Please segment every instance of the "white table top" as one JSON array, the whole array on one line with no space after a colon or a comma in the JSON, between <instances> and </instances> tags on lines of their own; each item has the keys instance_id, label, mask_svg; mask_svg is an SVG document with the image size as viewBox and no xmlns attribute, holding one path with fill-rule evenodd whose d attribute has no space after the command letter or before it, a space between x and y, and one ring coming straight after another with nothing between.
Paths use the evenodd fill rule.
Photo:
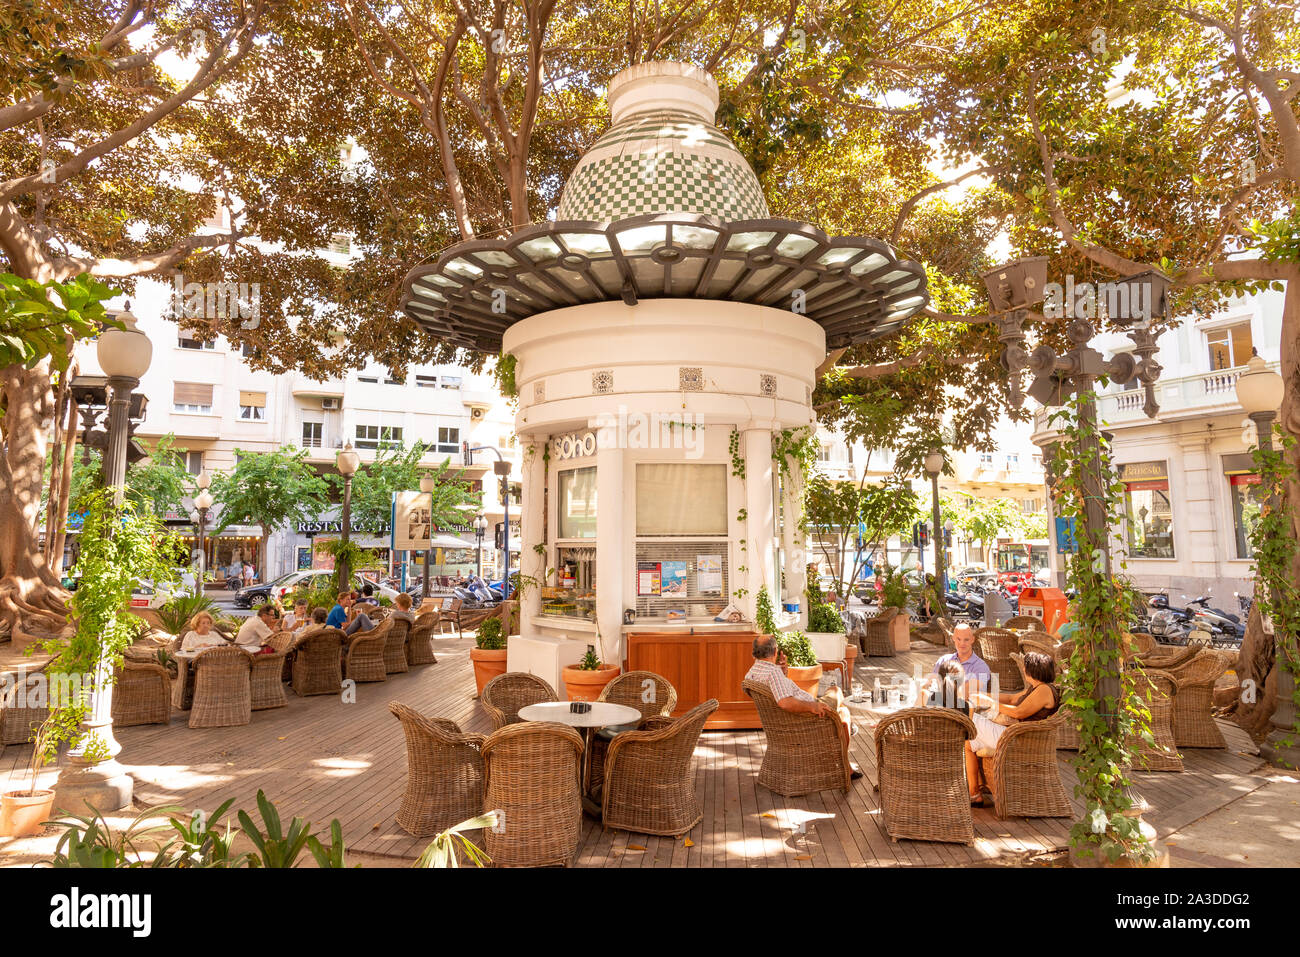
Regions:
<instances>
[{"instance_id":1,"label":"white table top","mask_svg":"<svg viewBox=\"0 0 1300 957\"><path fill-rule=\"evenodd\" d=\"M519 710L519 717L526 721L552 721L579 728L596 728L622 724L631 724L639 721L642 717L640 712L633 707L606 702L589 702L592 710L581 714L570 711L570 701L546 702L529 705Z\"/></svg>"},{"instance_id":2,"label":"white table top","mask_svg":"<svg viewBox=\"0 0 1300 957\"><path fill-rule=\"evenodd\" d=\"M204 651L212 650L214 648L229 647L233 647L250 654L254 654L246 648L232 643L221 644L190 651L178 651L173 654L174 657L181 659L192 660Z\"/></svg>"}]
</instances>

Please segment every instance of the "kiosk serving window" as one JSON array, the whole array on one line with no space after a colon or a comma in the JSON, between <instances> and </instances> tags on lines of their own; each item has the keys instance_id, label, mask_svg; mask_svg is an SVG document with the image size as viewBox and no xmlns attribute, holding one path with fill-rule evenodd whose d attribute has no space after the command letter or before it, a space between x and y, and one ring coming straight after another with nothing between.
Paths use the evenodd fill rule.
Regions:
<instances>
[{"instance_id":1,"label":"kiosk serving window","mask_svg":"<svg viewBox=\"0 0 1300 957\"><path fill-rule=\"evenodd\" d=\"M636 530L638 536L672 536L727 535L727 466L719 464L639 463L636 472Z\"/></svg>"},{"instance_id":2,"label":"kiosk serving window","mask_svg":"<svg viewBox=\"0 0 1300 957\"><path fill-rule=\"evenodd\" d=\"M727 469L726 464L666 463L639 463L636 472L636 604L638 617L666 620L711 619L725 607L729 590L728 546Z\"/></svg>"},{"instance_id":3,"label":"kiosk serving window","mask_svg":"<svg viewBox=\"0 0 1300 957\"><path fill-rule=\"evenodd\" d=\"M560 471L558 475L558 539L594 539L596 535L596 467L586 467Z\"/></svg>"}]
</instances>

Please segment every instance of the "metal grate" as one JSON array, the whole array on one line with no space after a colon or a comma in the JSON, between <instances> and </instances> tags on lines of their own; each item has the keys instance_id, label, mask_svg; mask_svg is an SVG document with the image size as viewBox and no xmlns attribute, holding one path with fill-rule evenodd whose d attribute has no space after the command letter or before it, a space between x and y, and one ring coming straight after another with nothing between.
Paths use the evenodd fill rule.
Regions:
<instances>
[{"instance_id":1,"label":"metal grate","mask_svg":"<svg viewBox=\"0 0 1300 957\"><path fill-rule=\"evenodd\" d=\"M658 543L638 542L636 552L639 585L639 562L686 562L686 596L636 596L637 618L666 619L668 610L680 608L685 610L688 618L712 618L730 601L729 569L727 541L697 541ZM700 555L719 557L721 570L721 593L704 595L699 589L698 560Z\"/></svg>"}]
</instances>

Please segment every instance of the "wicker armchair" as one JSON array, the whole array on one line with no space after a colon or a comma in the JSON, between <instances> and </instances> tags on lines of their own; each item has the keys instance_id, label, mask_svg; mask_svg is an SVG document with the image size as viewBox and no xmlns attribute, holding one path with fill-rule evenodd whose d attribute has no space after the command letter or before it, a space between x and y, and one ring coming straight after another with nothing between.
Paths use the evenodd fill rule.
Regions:
<instances>
[{"instance_id":1,"label":"wicker armchair","mask_svg":"<svg viewBox=\"0 0 1300 957\"><path fill-rule=\"evenodd\" d=\"M1045 631L1043 620L1037 616L1027 615L1016 615L1004 622L1002 627L1012 630L1030 630Z\"/></svg>"},{"instance_id":2,"label":"wicker armchair","mask_svg":"<svg viewBox=\"0 0 1300 957\"><path fill-rule=\"evenodd\" d=\"M116 669L112 700L112 718L114 725L121 727L151 724L168 724L171 714L171 675L164 666L157 664L148 664L125 660L121 668Z\"/></svg>"},{"instance_id":3,"label":"wicker armchair","mask_svg":"<svg viewBox=\"0 0 1300 957\"><path fill-rule=\"evenodd\" d=\"M438 662L432 646L432 636L440 612L426 612L419 615L414 623L410 626L407 636L407 647L406 654L408 665L432 664Z\"/></svg>"},{"instance_id":4,"label":"wicker armchair","mask_svg":"<svg viewBox=\"0 0 1300 957\"><path fill-rule=\"evenodd\" d=\"M954 647L952 638L955 626L952 620L943 616L934 616L930 619L928 632L921 636L926 640L943 647L950 648Z\"/></svg>"},{"instance_id":5,"label":"wicker armchair","mask_svg":"<svg viewBox=\"0 0 1300 957\"><path fill-rule=\"evenodd\" d=\"M284 674L287 652L271 652L253 656L250 675L251 687L251 710L264 710L288 706L284 686Z\"/></svg>"},{"instance_id":6,"label":"wicker armchair","mask_svg":"<svg viewBox=\"0 0 1300 957\"><path fill-rule=\"evenodd\" d=\"M346 652L344 678L359 682L386 681L384 653L388 634L394 622L388 620L365 632L357 632L352 636Z\"/></svg>"},{"instance_id":7,"label":"wicker armchair","mask_svg":"<svg viewBox=\"0 0 1300 957\"><path fill-rule=\"evenodd\" d=\"M972 720L954 710L933 708L909 708L884 718L874 730L881 808L886 830L894 842L902 838L970 844L974 842L973 821L966 779L964 747L976 734Z\"/></svg>"},{"instance_id":8,"label":"wicker armchair","mask_svg":"<svg viewBox=\"0 0 1300 957\"><path fill-rule=\"evenodd\" d=\"M32 673L22 677L23 673L19 672L19 680L15 680L0 703L0 741L3 745L27 743L31 741L34 730L49 717L48 705L28 706L29 702L47 700L40 685L47 680L41 673Z\"/></svg>"},{"instance_id":9,"label":"wicker armchair","mask_svg":"<svg viewBox=\"0 0 1300 957\"><path fill-rule=\"evenodd\" d=\"M403 673L409 671L409 666L406 655L406 646L411 622L404 619L393 618L384 620L389 627L383 653L384 666L386 674Z\"/></svg>"},{"instance_id":10,"label":"wicker armchair","mask_svg":"<svg viewBox=\"0 0 1300 957\"><path fill-rule=\"evenodd\" d=\"M1134 632L1129 636L1132 640L1132 645L1131 652L1139 657L1152 654L1157 648L1157 643L1151 634L1139 632Z\"/></svg>"},{"instance_id":11,"label":"wicker armchair","mask_svg":"<svg viewBox=\"0 0 1300 957\"><path fill-rule=\"evenodd\" d=\"M1180 665L1162 669L1176 681L1177 689L1173 704L1173 732L1176 748L1226 748L1226 743L1212 716L1213 690L1217 680L1227 669L1230 660L1217 650L1201 648L1198 653Z\"/></svg>"},{"instance_id":12,"label":"wicker armchair","mask_svg":"<svg viewBox=\"0 0 1300 957\"><path fill-rule=\"evenodd\" d=\"M510 725L521 723L518 713L521 708L534 703L553 702L560 700L552 687L544 679L525 672L508 672L491 679L484 687L480 701L492 722L494 731Z\"/></svg>"},{"instance_id":13,"label":"wicker armchair","mask_svg":"<svg viewBox=\"0 0 1300 957\"><path fill-rule=\"evenodd\" d=\"M1175 679L1166 672L1158 670L1138 671L1135 677L1138 695L1146 705L1150 713L1150 728L1155 746L1135 736L1131 743L1135 752L1135 768L1145 771L1159 771L1182 772L1185 767L1176 747L1173 727L1173 717L1178 689Z\"/></svg>"},{"instance_id":14,"label":"wicker armchair","mask_svg":"<svg viewBox=\"0 0 1300 957\"><path fill-rule=\"evenodd\" d=\"M459 598L444 599L443 608L437 618L436 627L439 634L445 633L447 625L452 626L459 637L464 637L461 625L461 613L464 602Z\"/></svg>"},{"instance_id":15,"label":"wicker armchair","mask_svg":"<svg viewBox=\"0 0 1300 957\"><path fill-rule=\"evenodd\" d=\"M574 729L552 722L529 722L501 728L488 737L482 746L486 778L484 808L504 811L504 827L483 832L487 852L495 866L538 866L571 864L581 833L582 808L579 773L584 738Z\"/></svg>"},{"instance_id":16,"label":"wicker armchair","mask_svg":"<svg viewBox=\"0 0 1300 957\"><path fill-rule=\"evenodd\" d=\"M985 776L993 793L996 815L1000 819L1011 817L1067 817L1074 814L1061 780L1056 753L1058 729L1068 718L1059 710L1050 717L1042 720L1019 722L1007 728L999 739L993 756L982 758Z\"/></svg>"},{"instance_id":17,"label":"wicker armchair","mask_svg":"<svg viewBox=\"0 0 1300 957\"><path fill-rule=\"evenodd\" d=\"M632 671L617 676L602 689L597 700L633 707L642 713L637 730L644 729L646 719L657 716L667 717L676 709L677 691L666 678L649 671ZM591 737L587 762L587 779L584 783L584 792L589 792L603 781L605 755L611 740L620 732L615 728L602 728ZM648 696L650 701L642 700Z\"/></svg>"},{"instance_id":18,"label":"wicker armchair","mask_svg":"<svg viewBox=\"0 0 1300 957\"><path fill-rule=\"evenodd\" d=\"M344 637L342 631L336 628L324 628L319 631L301 636L293 647L294 655L291 671L293 692L300 696L324 694L338 694L342 685L342 672L340 660L340 651Z\"/></svg>"},{"instance_id":19,"label":"wicker armchair","mask_svg":"<svg viewBox=\"0 0 1300 957\"><path fill-rule=\"evenodd\" d=\"M396 820L403 829L414 836L430 836L482 813L484 806L484 764L481 751L487 736L475 733L463 733L454 721L438 718L428 718L406 705L392 701L388 707L402 724L406 740L407 782Z\"/></svg>"},{"instance_id":20,"label":"wicker armchair","mask_svg":"<svg viewBox=\"0 0 1300 957\"><path fill-rule=\"evenodd\" d=\"M194 658L192 666L196 669L194 697L189 719L189 728L244 726L251 722L251 656L236 647L206 649Z\"/></svg>"},{"instance_id":21,"label":"wicker armchair","mask_svg":"<svg viewBox=\"0 0 1300 957\"><path fill-rule=\"evenodd\" d=\"M1175 646L1156 644L1152 650L1145 652L1139 650L1137 657L1144 667L1168 671L1175 669L1196 657L1201 650L1201 646L1196 645L1180 646Z\"/></svg>"},{"instance_id":22,"label":"wicker armchair","mask_svg":"<svg viewBox=\"0 0 1300 957\"><path fill-rule=\"evenodd\" d=\"M1008 629L984 627L976 631L975 653L987 663L993 674L997 676L1000 690L1010 692L1021 691L1024 686L1019 669L1010 656L1018 650L1019 634Z\"/></svg>"},{"instance_id":23,"label":"wicker armchair","mask_svg":"<svg viewBox=\"0 0 1300 957\"><path fill-rule=\"evenodd\" d=\"M704 723L720 704L716 699L709 699L677 719L653 718L654 729L621 732L611 743L605 761L602 794L602 818L604 826L647 834L676 836L687 832L702 819L702 806L695 788L692 759Z\"/></svg>"},{"instance_id":24,"label":"wicker armchair","mask_svg":"<svg viewBox=\"0 0 1300 957\"><path fill-rule=\"evenodd\" d=\"M791 713L781 709L765 684L747 680L742 682L743 690L755 703L767 742L758 777L758 783L777 794L790 797L822 790L839 789L847 793L851 785L851 769L846 745L841 738L839 717L834 714Z\"/></svg>"},{"instance_id":25,"label":"wicker armchair","mask_svg":"<svg viewBox=\"0 0 1300 957\"><path fill-rule=\"evenodd\" d=\"M895 656L896 652L890 632L893 620L902 612L900 608L890 607L882 610L874 617L866 620L858 637L864 654L870 656Z\"/></svg>"}]
</instances>

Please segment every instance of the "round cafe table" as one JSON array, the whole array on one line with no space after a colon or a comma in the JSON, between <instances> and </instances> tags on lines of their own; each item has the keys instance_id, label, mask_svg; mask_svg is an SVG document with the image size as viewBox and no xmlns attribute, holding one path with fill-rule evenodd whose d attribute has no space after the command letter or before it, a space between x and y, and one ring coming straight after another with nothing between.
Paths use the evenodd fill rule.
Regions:
<instances>
[{"instance_id":1,"label":"round cafe table","mask_svg":"<svg viewBox=\"0 0 1300 957\"><path fill-rule=\"evenodd\" d=\"M579 783L586 781L587 763L590 750L591 730L615 725L634 724L642 720L641 712L632 707L608 702L586 702L592 710L578 714L570 710L571 701L558 702L544 702L525 706L518 711L519 717L525 721L553 721L581 730L584 737L584 745L579 772ZM598 817L602 811L583 792L582 797L584 809Z\"/></svg>"}]
</instances>

